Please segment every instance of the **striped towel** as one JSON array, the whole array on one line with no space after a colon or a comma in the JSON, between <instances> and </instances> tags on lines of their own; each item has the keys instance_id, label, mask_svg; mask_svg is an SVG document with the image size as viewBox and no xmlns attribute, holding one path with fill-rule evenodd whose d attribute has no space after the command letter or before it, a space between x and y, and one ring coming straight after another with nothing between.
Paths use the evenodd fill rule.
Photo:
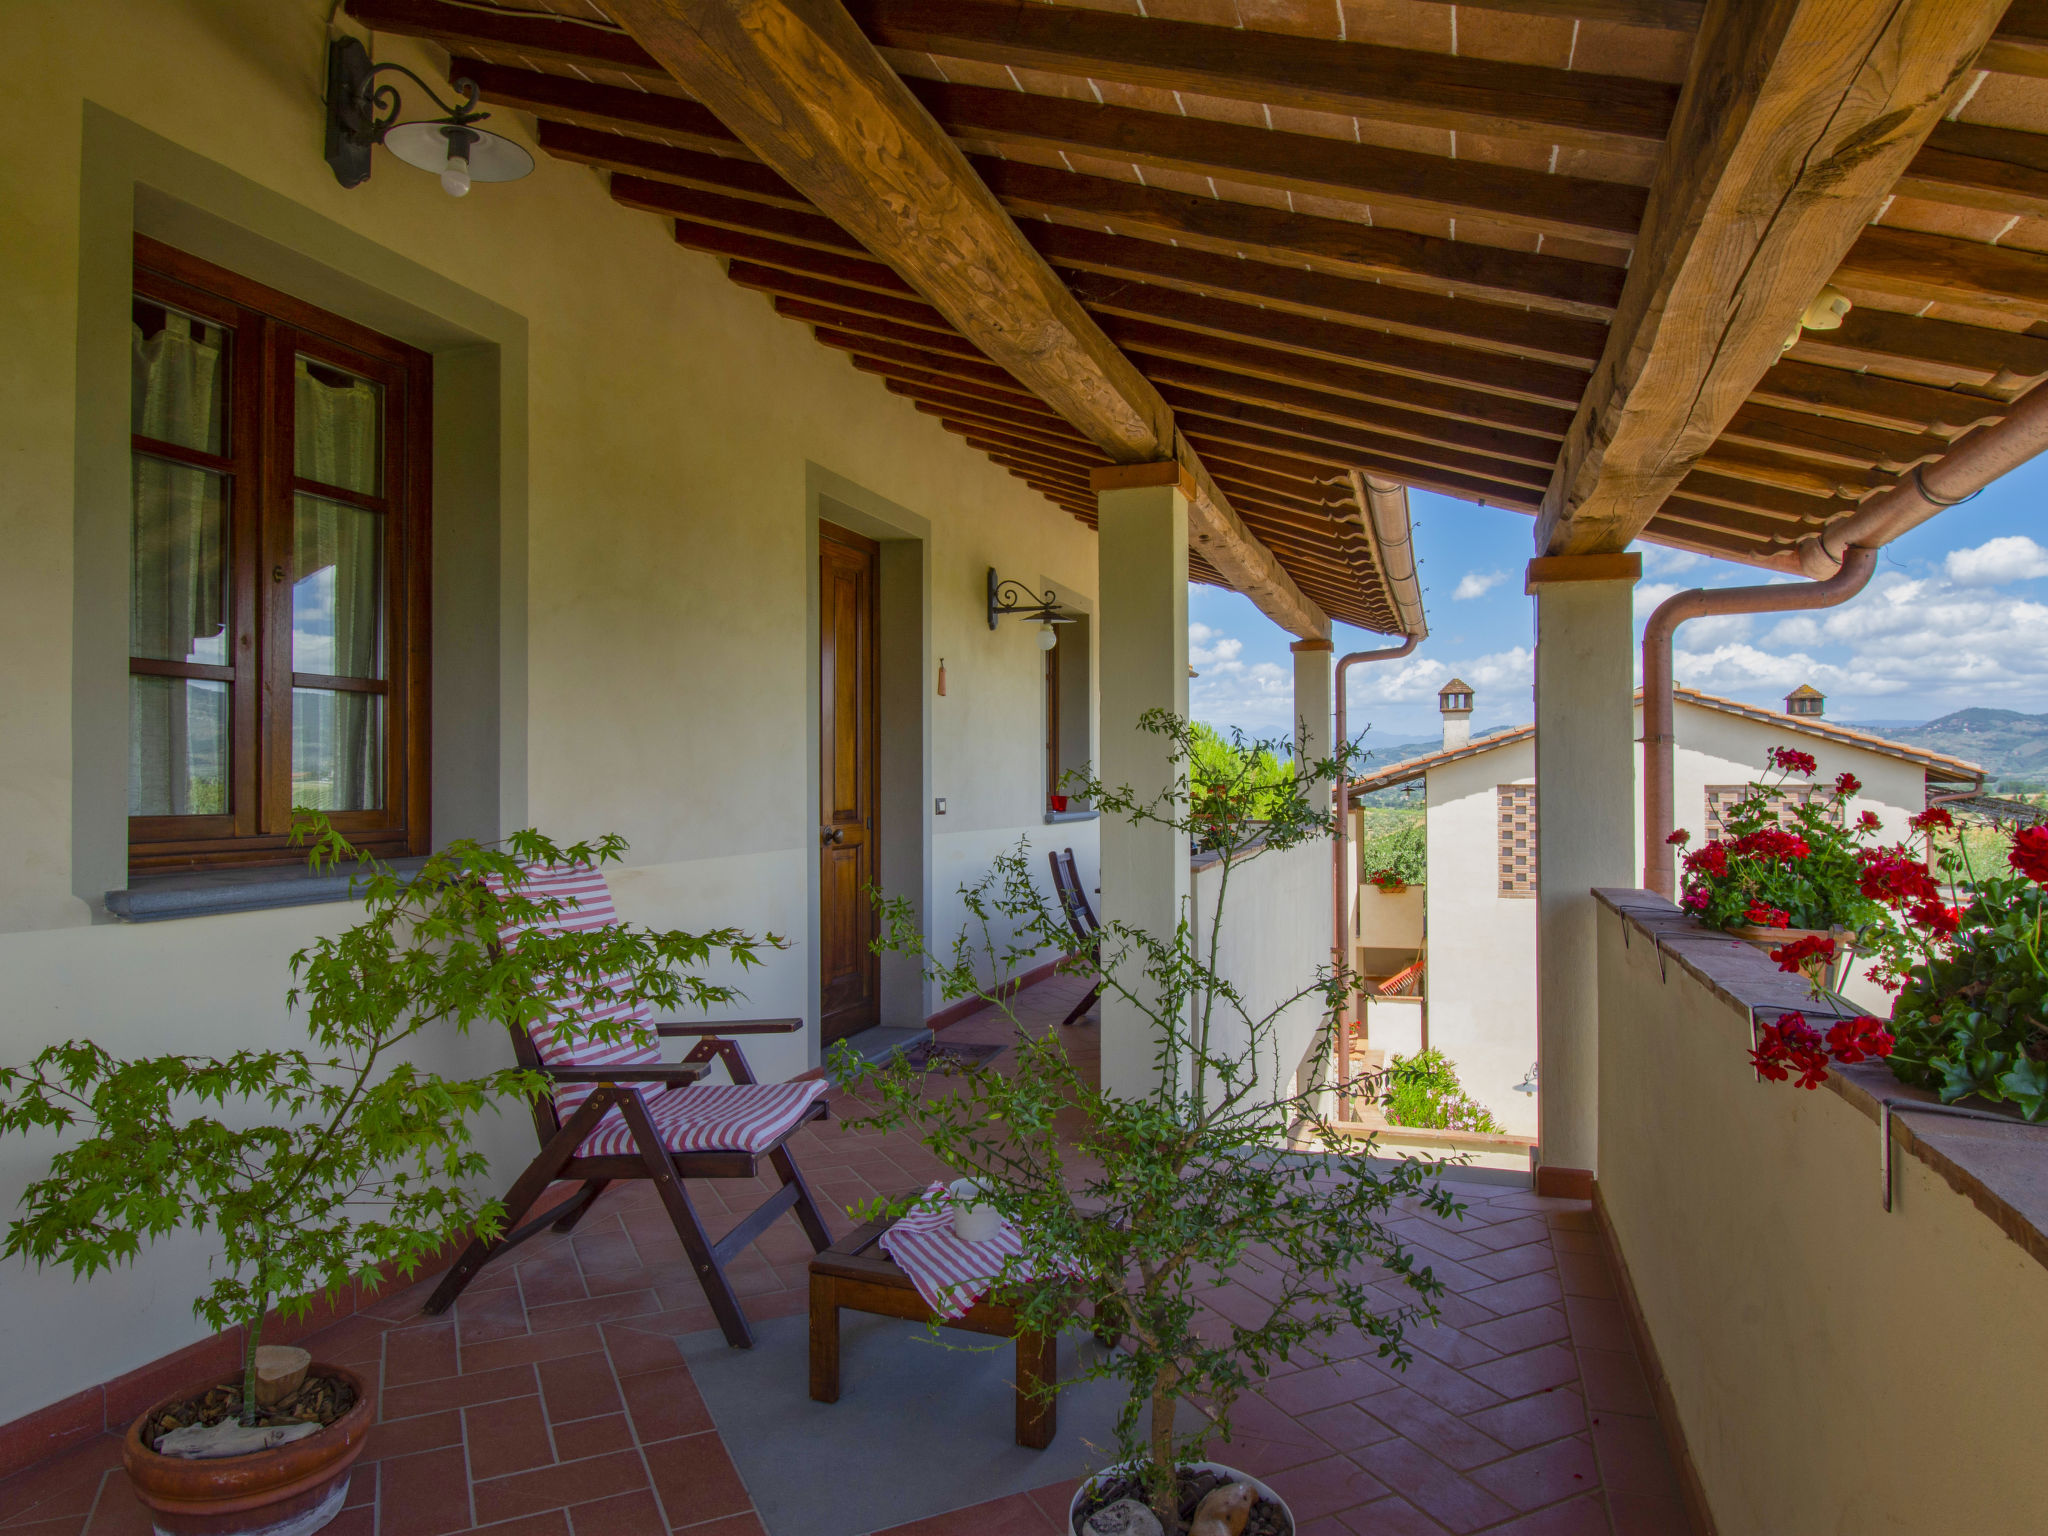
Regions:
<instances>
[{"instance_id":1,"label":"striped towel","mask_svg":"<svg viewBox=\"0 0 2048 1536\"><path fill-rule=\"evenodd\" d=\"M946 1185L934 1182L924 1192L916 1206L881 1237L880 1246L902 1269L939 1319L949 1321L965 1314L987 1294L1006 1264L1021 1254L1021 1242L1015 1226L1006 1219L995 1237L981 1242L965 1242L954 1233L951 1212L952 1197Z\"/></svg>"}]
</instances>

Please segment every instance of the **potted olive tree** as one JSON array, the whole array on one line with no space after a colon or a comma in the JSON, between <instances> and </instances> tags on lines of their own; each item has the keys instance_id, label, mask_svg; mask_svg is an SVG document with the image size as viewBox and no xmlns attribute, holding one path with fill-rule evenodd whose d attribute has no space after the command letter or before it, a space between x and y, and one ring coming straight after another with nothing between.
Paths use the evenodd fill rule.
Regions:
<instances>
[{"instance_id":1,"label":"potted olive tree","mask_svg":"<svg viewBox=\"0 0 2048 1536\"><path fill-rule=\"evenodd\" d=\"M273 1311L303 1317L316 1295L411 1273L455 1241L501 1224L501 1205L475 1193L486 1166L470 1125L485 1106L541 1092L539 1077L513 1068L456 1080L419 1068L405 1053L426 1034L484 1019L523 1027L570 1009L596 1012L621 994L663 1008L721 1005L737 994L692 972L719 953L745 967L758 945L736 929L698 935L620 927L496 944L501 926L557 916L561 901L495 893L480 876L516 876L523 864L615 861L625 845L616 836L563 848L528 830L495 847L459 841L406 879L366 858L355 891L365 906L363 921L294 955L288 1004L303 1013L310 1046L120 1060L88 1040L51 1045L24 1067L0 1069L0 1129L59 1140L48 1174L28 1187L0 1253L64 1267L80 1278L138 1260L146 1244L182 1228L211 1229L219 1240L218 1274L193 1309L212 1328L241 1330L243 1369L225 1380L187 1383L130 1427L123 1459L141 1501L181 1532L320 1529L345 1503L349 1472L375 1414L370 1385L348 1368L261 1343ZM321 817L306 816L296 829L316 870L358 857Z\"/></svg>"},{"instance_id":2,"label":"potted olive tree","mask_svg":"<svg viewBox=\"0 0 2048 1536\"><path fill-rule=\"evenodd\" d=\"M1347 980L1322 967L1272 1006L1252 1005L1214 963L1235 875L1247 862L1332 837L1333 821L1318 787L1344 770L1344 759L1297 765L1276 789L1263 742L1230 757L1211 752L1184 719L1154 711L1140 725L1172 743L1178 782L1150 798L1080 773L1081 793L1105 815L1175 827L1221 855L1217 899L1200 935L1183 919L1172 933L1154 934L1113 919L1102 925L1100 956L1074 955L1069 964L1144 1016L1152 1033L1157 1084L1144 1092L1107 1092L1077 1074L1054 1032L1020 1040L1014 1073L968 1073L939 1086L902 1062L875 1068L842 1048L833 1071L866 1104L864 1124L910 1132L1017 1226L1023 1250L996 1278L1023 1329L1052 1333L1085 1314L1098 1336L1121 1341L1074 1379L1119 1378L1129 1389L1117 1426L1120 1461L1085 1484L1074 1500L1073 1529L1126 1500L1142 1508L1115 1512L1179 1536L1203 1496L1240 1500L1236 1523L1255 1536L1287 1536L1292 1517L1261 1483L1203 1459L1210 1440L1228 1440L1235 1398L1276 1363L1322 1352L1340 1328L1360 1329L1395 1365L1406 1364L1403 1324L1433 1314L1440 1285L1386 1224L1393 1202L1414 1197L1441 1214L1460 1209L1420 1162L1387 1172L1371 1163L1372 1143L1343 1137L1324 1117L1327 1068L1303 1089L1278 1048L1283 1017L1305 1005L1325 1020L1312 1060L1326 1063L1328 1022L1345 998ZM1034 883L1023 844L963 893L971 924L944 956L930 952L906 903L881 899L885 948L919 955L948 998L975 996L1008 1011L999 981L1072 941L1061 909ZM1258 1272L1259 1316L1226 1322L1203 1307L1203 1294L1241 1267ZM1389 1282L1406 1288L1413 1304L1388 1311L1370 1289Z\"/></svg>"}]
</instances>

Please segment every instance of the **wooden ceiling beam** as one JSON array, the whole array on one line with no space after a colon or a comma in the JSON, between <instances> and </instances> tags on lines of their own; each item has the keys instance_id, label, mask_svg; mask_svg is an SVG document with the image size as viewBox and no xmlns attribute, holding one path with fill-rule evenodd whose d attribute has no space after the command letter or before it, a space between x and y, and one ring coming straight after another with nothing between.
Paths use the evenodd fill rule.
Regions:
<instances>
[{"instance_id":1,"label":"wooden ceiling beam","mask_svg":"<svg viewBox=\"0 0 2048 1536\"><path fill-rule=\"evenodd\" d=\"M2048 337L1953 322L1875 308L1866 304L1853 308L1836 331L1802 331L1799 342L1787 356L1790 360L1857 369L1894 367L1901 363L1930 366L1952 374L1958 382L2018 395L2048 376Z\"/></svg>"},{"instance_id":2,"label":"wooden ceiling beam","mask_svg":"<svg viewBox=\"0 0 2048 1536\"><path fill-rule=\"evenodd\" d=\"M551 156L609 171L763 202L801 212L816 212L813 205L772 170L751 159L663 144L652 139L606 129L590 128L544 116L535 123L538 146Z\"/></svg>"},{"instance_id":3,"label":"wooden ceiling beam","mask_svg":"<svg viewBox=\"0 0 2048 1536\"><path fill-rule=\"evenodd\" d=\"M869 261L870 253L833 221L813 212L802 212L774 204L712 193L655 179L615 173L610 177L609 190L613 200L625 206L707 226L756 235L797 246Z\"/></svg>"},{"instance_id":4,"label":"wooden ceiling beam","mask_svg":"<svg viewBox=\"0 0 2048 1536\"><path fill-rule=\"evenodd\" d=\"M1012 390L1022 394L1029 394L1005 370L979 359L950 354L935 349L815 326L812 333L820 343L836 350L852 352L874 360L894 362L986 388Z\"/></svg>"},{"instance_id":5,"label":"wooden ceiling beam","mask_svg":"<svg viewBox=\"0 0 2048 1536\"><path fill-rule=\"evenodd\" d=\"M1903 432L1935 431L1952 437L1975 426L2004 418L2009 407L2003 400L1789 360L1779 362L1764 374L1749 397L1755 401Z\"/></svg>"},{"instance_id":6,"label":"wooden ceiling beam","mask_svg":"<svg viewBox=\"0 0 2048 1536\"><path fill-rule=\"evenodd\" d=\"M1009 211L1110 229L1113 233L1212 252L1422 288L1450 287L1462 295L1604 320L1617 302L1626 272L1619 266L1511 250L1264 206L1176 192L1131 181L1082 174L978 154L969 161Z\"/></svg>"},{"instance_id":7,"label":"wooden ceiling beam","mask_svg":"<svg viewBox=\"0 0 2048 1536\"><path fill-rule=\"evenodd\" d=\"M1169 359L1206 365L1244 375L1443 416L1477 425L1499 426L1529 434L1562 438L1572 419L1569 410L1383 372L1116 316L1106 316L1103 328L1119 345L1148 359Z\"/></svg>"},{"instance_id":8,"label":"wooden ceiling beam","mask_svg":"<svg viewBox=\"0 0 2048 1536\"><path fill-rule=\"evenodd\" d=\"M1864 288L1918 304L1938 302L2001 313L2035 323L2048 319L2048 255L2013 247L1998 246L1910 230L1874 226L1865 231L1844 256L1834 277L1838 285Z\"/></svg>"},{"instance_id":9,"label":"wooden ceiling beam","mask_svg":"<svg viewBox=\"0 0 2048 1536\"><path fill-rule=\"evenodd\" d=\"M1945 122L1937 126L1894 189L1900 195L2025 217L2048 216L2048 135L1973 124Z\"/></svg>"},{"instance_id":10,"label":"wooden ceiling beam","mask_svg":"<svg viewBox=\"0 0 2048 1536\"><path fill-rule=\"evenodd\" d=\"M1733 478L1782 487L1813 496L1859 498L1874 490L1888 488L1897 483L1897 477L1878 470L1827 464L1742 443L1724 434L1698 461L1698 469Z\"/></svg>"},{"instance_id":11,"label":"wooden ceiling beam","mask_svg":"<svg viewBox=\"0 0 2048 1536\"><path fill-rule=\"evenodd\" d=\"M1571 21L1586 20L1695 33L1699 29L1705 0L1459 0L1465 8Z\"/></svg>"},{"instance_id":12,"label":"wooden ceiling beam","mask_svg":"<svg viewBox=\"0 0 2048 1536\"><path fill-rule=\"evenodd\" d=\"M668 74L631 36L615 27L531 10L452 3L447 0L348 0L348 15L371 30L433 40L455 53L469 45L484 44L522 55L666 80Z\"/></svg>"},{"instance_id":13,"label":"wooden ceiling beam","mask_svg":"<svg viewBox=\"0 0 2048 1536\"><path fill-rule=\"evenodd\" d=\"M1441 468L1497 479L1540 492L1549 480L1549 466L1525 464L1414 440L1379 435L1263 406L1168 387L1165 392L1191 436L1207 436L1256 448L1266 448L1343 467L1363 466L1368 458Z\"/></svg>"},{"instance_id":14,"label":"wooden ceiling beam","mask_svg":"<svg viewBox=\"0 0 2048 1536\"><path fill-rule=\"evenodd\" d=\"M1164 243L1036 221L1023 226L1026 237L1054 266L1153 283L1165 283L1194 292L1228 294L1344 323L1358 323L1430 339L1445 340L1586 369L1598 361L1608 330L1601 322L1468 299L1450 298L1393 287L1384 283L1172 246Z\"/></svg>"},{"instance_id":15,"label":"wooden ceiling beam","mask_svg":"<svg viewBox=\"0 0 2048 1536\"><path fill-rule=\"evenodd\" d=\"M873 42L886 51L929 54L1162 90L1586 149L1634 148L1661 142L1675 106L1676 89L1666 83L1321 38L1002 0L849 0L848 8Z\"/></svg>"},{"instance_id":16,"label":"wooden ceiling beam","mask_svg":"<svg viewBox=\"0 0 2048 1536\"><path fill-rule=\"evenodd\" d=\"M885 264L677 218L674 222L674 239L688 248L741 261L806 274L888 295L918 298L917 291Z\"/></svg>"},{"instance_id":17,"label":"wooden ceiling beam","mask_svg":"<svg viewBox=\"0 0 2048 1536\"><path fill-rule=\"evenodd\" d=\"M1772 553L1780 547L1777 541L1757 541L1738 534L1727 534L1658 517L1647 525L1642 536L1646 541L1699 554L1751 564L1767 564ZM1787 544L1781 547L1789 551L1791 546Z\"/></svg>"},{"instance_id":18,"label":"wooden ceiling beam","mask_svg":"<svg viewBox=\"0 0 2048 1536\"><path fill-rule=\"evenodd\" d=\"M1734 478L1696 467L1680 484L1676 493L1703 502L1803 520L1822 520L1854 510L1859 499L1831 494L1818 496L1768 483Z\"/></svg>"},{"instance_id":19,"label":"wooden ceiling beam","mask_svg":"<svg viewBox=\"0 0 2048 1536\"><path fill-rule=\"evenodd\" d=\"M1446 217L1475 216L1549 235L1613 245L1629 245L1641 220L1645 193L1638 187L1372 146L1361 143L1045 96L918 80L907 83L947 132L967 142L1073 152L1350 202L1399 206Z\"/></svg>"},{"instance_id":20,"label":"wooden ceiling beam","mask_svg":"<svg viewBox=\"0 0 2048 1536\"><path fill-rule=\"evenodd\" d=\"M1771 369L1804 308L1831 277L1955 95L2005 6L1992 0L1709 0L1605 354L1566 442L1539 521L1537 549L1552 555L1620 550L1635 537Z\"/></svg>"},{"instance_id":21,"label":"wooden ceiling beam","mask_svg":"<svg viewBox=\"0 0 2048 1536\"><path fill-rule=\"evenodd\" d=\"M1164 389L1191 390L1220 401L1233 401L1372 433L1477 452L1548 468L1555 460L1557 442L1528 434L1328 394L1321 391L1161 356L1149 360L1150 376Z\"/></svg>"},{"instance_id":22,"label":"wooden ceiling beam","mask_svg":"<svg viewBox=\"0 0 2048 1536\"><path fill-rule=\"evenodd\" d=\"M1300 635L1326 637L1330 623L1218 495L1210 495L1202 465L1178 441L1169 407L1026 242L960 151L834 0L607 0L611 13L692 95L709 106L740 140L870 251L882 257L979 349L1119 463L1177 460L1194 479L1190 530L1212 563L1282 627Z\"/></svg>"},{"instance_id":23,"label":"wooden ceiling beam","mask_svg":"<svg viewBox=\"0 0 2048 1536\"><path fill-rule=\"evenodd\" d=\"M833 349L850 351L854 368L907 383L945 390L972 390L993 400L1025 407L1037 406L1037 400L1012 384L1006 388L977 382L954 374L874 355L861 344ZM850 343L859 343L859 338L844 338ZM943 362L942 358L929 358L929 362Z\"/></svg>"},{"instance_id":24,"label":"wooden ceiling beam","mask_svg":"<svg viewBox=\"0 0 2048 1536\"><path fill-rule=\"evenodd\" d=\"M728 263L727 274L731 282L775 297L785 296L951 336L959 334L944 316L920 300L886 294L780 268L734 259Z\"/></svg>"},{"instance_id":25,"label":"wooden ceiling beam","mask_svg":"<svg viewBox=\"0 0 2048 1536\"><path fill-rule=\"evenodd\" d=\"M1226 340L1244 341L1307 357L1374 368L1567 409L1575 406L1589 377L1585 371L1430 342L1368 328L1085 272L1070 277L1070 287L1092 313L1160 324Z\"/></svg>"},{"instance_id":26,"label":"wooden ceiling beam","mask_svg":"<svg viewBox=\"0 0 2048 1536\"><path fill-rule=\"evenodd\" d=\"M928 406L946 415L988 419L997 423L1008 421L1027 422L1039 432L1071 431L1070 425L1042 410L1020 410L1007 398L979 394L964 386L942 387L939 382L928 383L887 375L884 383L890 391L910 400L922 409Z\"/></svg>"},{"instance_id":27,"label":"wooden ceiling beam","mask_svg":"<svg viewBox=\"0 0 2048 1536\"><path fill-rule=\"evenodd\" d=\"M1659 515L1670 520L1716 530L1745 534L1753 538L1791 543L1820 531L1825 526L1826 518L1792 518L1766 512L1745 511L1716 503L1706 503L1684 496L1672 496L1659 508Z\"/></svg>"},{"instance_id":28,"label":"wooden ceiling beam","mask_svg":"<svg viewBox=\"0 0 2048 1536\"><path fill-rule=\"evenodd\" d=\"M946 413L935 407L916 402L916 409L936 414L946 429L964 435L986 436L1017 446L1061 453L1091 467L1109 462L1091 445L1052 437L1015 424L992 422L986 419L966 419Z\"/></svg>"},{"instance_id":29,"label":"wooden ceiling beam","mask_svg":"<svg viewBox=\"0 0 2048 1536\"><path fill-rule=\"evenodd\" d=\"M1797 412L1751 402L1738 411L1724 430L1723 440L1746 443L1756 447L1781 450L1826 463L1849 468L1874 467L1901 475L1916 465L1942 456L1953 444L1939 434L1891 432L1847 421Z\"/></svg>"},{"instance_id":30,"label":"wooden ceiling beam","mask_svg":"<svg viewBox=\"0 0 2048 1536\"><path fill-rule=\"evenodd\" d=\"M626 130L657 135L673 145L750 159L755 158L715 114L694 100L491 63L458 54L451 57L448 68L449 79L468 78L478 83L481 99L492 105L517 109L585 128Z\"/></svg>"},{"instance_id":31,"label":"wooden ceiling beam","mask_svg":"<svg viewBox=\"0 0 2048 1536\"><path fill-rule=\"evenodd\" d=\"M1983 69L2035 78L2048 77L2048 7L2039 0L2015 0L1979 62Z\"/></svg>"},{"instance_id":32,"label":"wooden ceiling beam","mask_svg":"<svg viewBox=\"0 0 2048 1536\"><path fill-rule=\"evenodd\" d=\"M892 321L802 300L778 296L773 301L776 312L785 318L809 325L820 326L842 334L865 336L973 361L985 362L986 358L972 343L956 334L902 325ZM1077 441L1087 441L1076 432Z\"/></svg>"}]
</instances>

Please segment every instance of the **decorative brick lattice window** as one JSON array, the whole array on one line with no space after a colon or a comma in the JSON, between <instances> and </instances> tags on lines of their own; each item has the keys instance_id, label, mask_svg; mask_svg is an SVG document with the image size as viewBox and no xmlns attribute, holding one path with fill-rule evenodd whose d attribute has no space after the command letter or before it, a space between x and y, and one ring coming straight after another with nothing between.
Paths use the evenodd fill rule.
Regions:
<instances>
[{"instance_id":1,"label":"decorative brick lattice window","mask_svg":"<svg viewBox=\"0 0 2048 1536\"><path fill-rule=\"evenodd\" d=\"M1498 894L1503 897L1532 898L1536 895L1537 865L1536 797L1535 785L1497 785L1498 845Z\"/></svg>"},{"instance_id":2,"label":"decorative brick lattice window","mask_svg":"<svg viewBox=\"0 0 2048 1536\"><path fill-rule=\"evenodd\" d=\"M1750 792L1748 785L1708 785L1705 792L1706 836L1710 841L1727 836L1725 818L1728 811ZM1831 792L1826 786L1788 785L1771 796L1781 824L1789 828L1795 825L1794 809L1809 803L1817 797L1826 798ZM1838 806L1832 814L1838 825L1842 819Z\"/></svg>"}]
</instances>

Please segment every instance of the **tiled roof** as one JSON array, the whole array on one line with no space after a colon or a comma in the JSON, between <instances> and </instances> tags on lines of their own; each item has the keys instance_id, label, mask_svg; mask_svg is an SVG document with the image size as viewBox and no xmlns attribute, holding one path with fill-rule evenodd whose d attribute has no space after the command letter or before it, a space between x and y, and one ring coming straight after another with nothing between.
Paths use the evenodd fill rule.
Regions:
<instances>
[{"instance_id":1,"label":"tiled roof","mask_svg":"<svg viewBox=\"0 0 2048 1536\"><path fill-rule=\"evenodd\" d=\"M1860 748L1921 765L1932 779L1980 786L1987 771L1980 766L1952 756L1915 747L1866 732L1808 717L1792 717L1782 712L1681 687L1673 690L1677 701L1748 718L1783 729ZM1386 766L1352 781L1351 793L1358 794L1397 786L1422 777L1430 770L1535 736L1533 723L1489 735L1460 748L1445 750ZM1640 705L1641 689L1636 690L1635 699Z\"/></svg>"}]
</instances>

